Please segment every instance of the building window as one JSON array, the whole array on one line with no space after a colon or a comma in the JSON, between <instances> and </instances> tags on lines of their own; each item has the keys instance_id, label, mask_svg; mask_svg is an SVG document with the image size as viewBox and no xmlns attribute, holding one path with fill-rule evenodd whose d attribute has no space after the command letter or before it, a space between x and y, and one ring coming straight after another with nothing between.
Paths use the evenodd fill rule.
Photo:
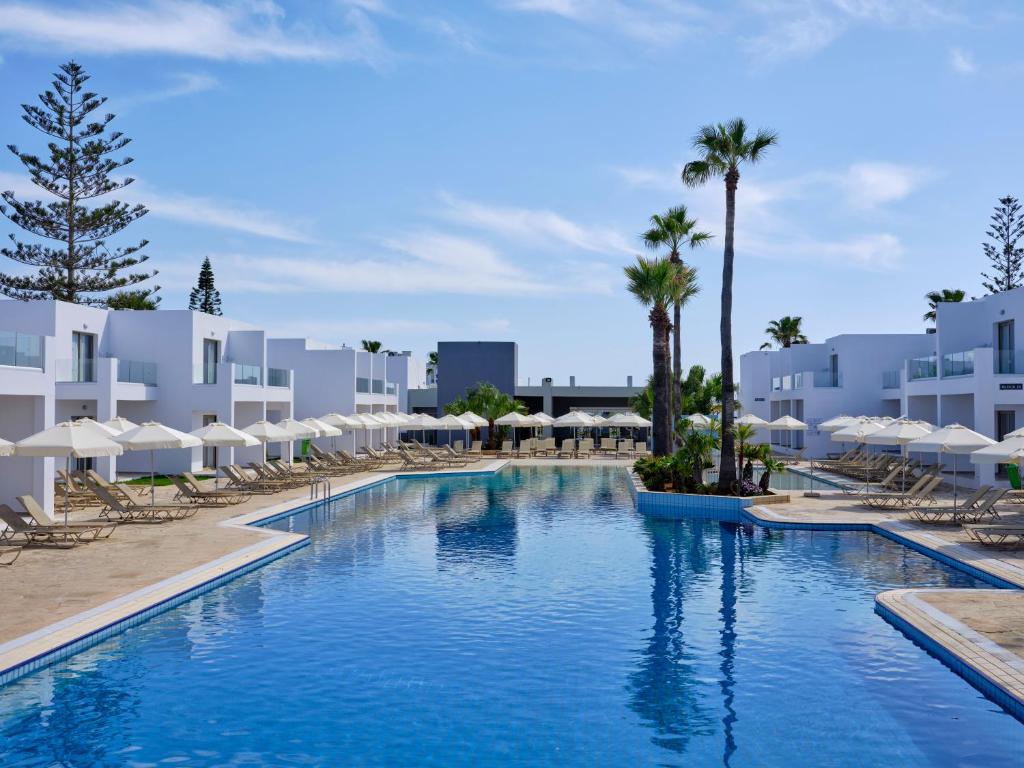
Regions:
<instances>
[{"instance_id":1,"label":"building window","mask_svg":"<svg viewBox=\"0 0 1024 768\"><path fill-rule=\"evenodd\" d=\"M72 332L72 361L71 382L95 382L95 335L86 333Z\"/></svg>"},{"instance_id":2,"label":"building window","mask_svg":"<svg viewBox=\"0 0 1024 768\"><path fill-rule=\"evenodd\" d=\"M220 357L219 350L220 343L216 340L208 339L203 339L203 361L201 367L200 375L198 379L201 384L216 384L217 380L217 365Z\"/></svg>"},{"instance_id":3,"label":"building window","mask_svg":"<svg viewBox=\"0 0 1024 768\"><path fill-rule=\"evenodd\" d=\"M996 329L996 372L1002 374L1009 374L1016 373L1014 349L1014 321L1010 320L997 323Z\"/></svg>"},{"instance_id":4,"label":"building window","mask_svg":"<svg viewBox=\"0 0 1024 768\"><path fill-rule=\"evenodd\" d=\"M368 378L357 377L356 382L356 393L364 393L368 394L370 391L370 386Z\"/></svg>"}]
</instances>

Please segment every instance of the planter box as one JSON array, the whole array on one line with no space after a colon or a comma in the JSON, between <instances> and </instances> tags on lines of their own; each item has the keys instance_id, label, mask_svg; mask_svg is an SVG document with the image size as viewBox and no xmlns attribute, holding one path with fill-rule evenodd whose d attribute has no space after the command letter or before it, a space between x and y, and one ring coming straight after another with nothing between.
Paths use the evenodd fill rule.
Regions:
<instances>
[{"instance_id":1,"label":"planter box","mask_svg":"<svg viewBox=\"0 0 1024 768\"><path fill-rule=\"evenodd\" d=\"M654 519L709 519L738 523L746 520L743 510L756 505L787 503L790 499L789 494L778 494L766 496L738 497L679 493L656 492L648 491L636 473L630 470L631 487L638 512Z\"/></svg>"}]
</instances>

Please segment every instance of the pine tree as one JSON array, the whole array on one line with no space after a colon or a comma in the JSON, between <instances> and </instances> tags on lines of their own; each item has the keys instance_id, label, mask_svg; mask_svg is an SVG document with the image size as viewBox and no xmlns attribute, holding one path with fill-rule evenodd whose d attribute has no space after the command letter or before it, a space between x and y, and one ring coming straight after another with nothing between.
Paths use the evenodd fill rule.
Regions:
<instances>
[{"instance_id":1,"label":"pine tree","mask_svg":"<svg viewBox=\"0 0 1024 768\"><path fill-rule=\"evenodd\" d=\"M132 163L132 157L111 158L131 141L120 132L105 133L113 114L96 119L89 116L107 100L83 89L89 77L75 61L61 66L50 89L39 95L41 106L23 104L23 121L50 137L48 162L18 149L14 144L8 146L28 171L34 184L57 199L51 202L19 200L11 190L0 194L0 212L22 229L44 240L56 241L59 245L21 242L11 233L12 247L0 248L0 253L23 266L37 268L33 274L0 274L0 293L21 300L52 299L103 306L105 299L86 294L104 293L140 283L157 273L125 272L149 259L139 251L147 245L146 239L133 246L109 249L105 241L147 213L145 206L111 201L97 207L87 207L84 202L120 190L133 182L133 178L111 179L109 174Z\"/></svg>"},{"instance_id":2,"label":"pine tree","mask_svg":"<svg viewBox=\"0 0 1024 768\"><path fill-rule=\"evenodd\" d=\"M1018 248L1017 244L1024 235L1024 217L1017 199L1010 195L1000 199L991 218L993 224L985 234L997 244L984 243L982 247L986 256L992 264L993 276L982 273L984 288L993 294L1019 287L1024 283L1024 248Z\"/></svg>"},{"instance_id":3,"label":"pine tree","mask_svg":"<svg viewBox=\"0 0 1024 768\"><path fill-rule=\"evenodd\" d=\"M189 301L189 309L213 315L222 315L220 293L215 287L213 270L209 257L205 257L200 270L196 287L191 291Z\"/></svg>"},{"instance_id":4,"label":"pine tree","mask_svg":"<svg viewBox=\"0 0 1024 768\"><path fill-rule=\"evenodd\" d=\"M162 298L156 295L158 288L152 290L146 289L120 290L110 296L106 300L106 305L109 309L122 310L156 310Z\"/></svg>"}]
</instances>

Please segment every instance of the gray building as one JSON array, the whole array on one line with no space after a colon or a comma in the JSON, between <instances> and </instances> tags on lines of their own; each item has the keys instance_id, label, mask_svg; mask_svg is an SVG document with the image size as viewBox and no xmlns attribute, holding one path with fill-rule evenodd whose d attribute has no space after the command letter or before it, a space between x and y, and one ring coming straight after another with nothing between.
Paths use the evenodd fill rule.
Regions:
<instances>
[{"instance_id":1,"label":"gray building","mask_svg":"<svg viewBox=\"0 0 1024 768\"><path fill-rule=\"evenodd\" d=\"M630 399L641 391L642 387L633 385L633 378L628 376L623 385L577 385L574 377L570 377L568 383L556 385L551 378L543 378L539 385L521 385L518 380L518 345L514 342L438 342L438 384L436 388L409 390L409 410L442 415L444 406L466 393L468 389L481 382L489 382L500 390L525 402L531 413L542 411L557 418L573 410L586 410L593 413L612 412L628 409Z\"/></svg>"}]
</instances>

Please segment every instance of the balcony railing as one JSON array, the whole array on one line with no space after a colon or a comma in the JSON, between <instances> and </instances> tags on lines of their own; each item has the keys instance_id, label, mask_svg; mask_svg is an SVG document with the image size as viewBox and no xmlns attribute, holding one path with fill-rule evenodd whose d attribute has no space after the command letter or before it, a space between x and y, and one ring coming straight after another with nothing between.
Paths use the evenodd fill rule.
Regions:
<instances>
[{"instance_id":1,"label":"balcony railing","mask_svg":"<svg viewBox=\"0 0 1024 768\"><path fill-rule=\"evenodd\" d=\"M374 379L372 381L372 394L384 394L384 380Z\"/></svg>"},{"instance_id":2,"label":"balcony railing","mask_svg":"<svg viewBox=\"0 0 1024 768\"><path fill-rule=\"evenodd\" d=\"M73 358L71 359L59 359L55 361L56 367L56 381L63 383L91 383L96 381L96 358Z\"/></svg>"},{"instance_id":3,"label":"balcony railing","mask_svg":"<svg viewBox=\"0 0 1024 768\"><path fill-rule=\"evenodd\" d=\"M826 370L824 371L818 371L814 372L814 379L813 383L815 388L838 388L843 386L842 381L842 372Z\"/></svg>"},{"instance_id":4,"label":"balcony railing","mask_svg":"<svg viewBox=\"0 0 1024 768\"><path fill-rule=\"evenodd\" d=\"M43 336L25 334L8 331L0 331L0 365L8 366L43 369Z\"/></svg>"},{"instance_id":5,"label":"balcony railing","mask_svg":"<svg viewBox=\"0 0 1024 768\"><path fill-rule=\"evenodd\" d=\"M262 367L258 365L242 364L235 363L233 366L233 379L235 384L260 386L262 383Z\"/></svg>"},{"instance_id":6,"label":"balcony railing","mask_svg":"<svg viewBox=\"0 0 1024 768\"><path fill-rule=\"evenodd\" d=\"M356 392L368 394L370 391L370 382L369 378L356 377Z\"/></svg>"},{"instance_id":7,"label":"balcony railing","mask_svg":"<svg viewBox=\"0 0 1024 768\"><path fill-rule=\"evenodd\" d=\"M157 364L152 363L119 359L118 363L117 378L118 382L125 383L141 384L149 386L156 386L157 382Z\"/></svg>"},{"instance_id":8,"label":"balcony railing","mask_svg":"<svg viewBox=\"0 0 1024 768\"><path fill-rule=\"evenodd\" d=\"M882 389L899 389L900 385L900 374L899 370L882 371Z\"/></svg>"},{"instance_id":9,"label":"balcony railing","mask_svg":"<svg viewBox=\"0 0 1024 768\"><path fill-rule=\"evenodd\" d=\"M397 391L397 387L395 383L389 381L386 385L386 395L395 395Z\"/></svg>"},{"instance_id":10,"label":"balcony railing","mask_svg":"<svg viewBox=\"0 0 1024 768\"><path fill-rule=\"evenodd\" d=\"M937 378L937 359L935 355L931 356L908 359L907 364L907 376L910 381L933 378Z\"/></svg>"},{"instance_id":11,"label":"balcony railing","mask_svg":"<svg viewBox=\"0 0 1024 768\"><path fill-rule=\"evenodd\" d=\"M942 377L969 376L974 374L974 350L944 354L942 358Z\"/></svg>"},{"instance_id":12,"label":"balcony railing","mask_svg":"<svg viewBox=\"0 0 1024 768\"><path fill-rule=\"evenodd\" d=\"M198 384L214 385L218 382L217 369L217 363L209 362L205 362L194 365L193 376L193 383Z\"/></svg>"},{"instance_id":13,"label":"balcony railing","mask_svg":"<svg viewBox=\"0 0 1024 768\"><path fill-rule=\"evenodd\" d=\"M267 385L271 387L277 387L288 388L290 385L290 377L291 371L287 369L271 368L267 368Z\"/></svg>"}]
</instances>

